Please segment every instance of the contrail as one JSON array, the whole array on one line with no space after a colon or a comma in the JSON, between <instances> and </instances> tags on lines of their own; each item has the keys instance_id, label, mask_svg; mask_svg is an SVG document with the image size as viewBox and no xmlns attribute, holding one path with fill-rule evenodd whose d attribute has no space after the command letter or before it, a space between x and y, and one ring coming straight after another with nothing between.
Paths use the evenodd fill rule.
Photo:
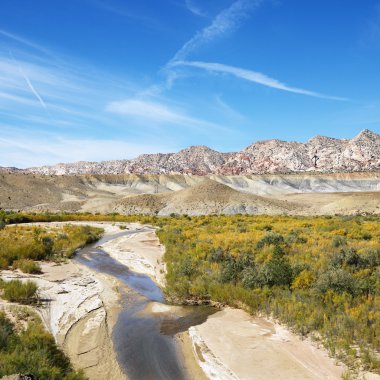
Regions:
<instances>
[{"instance_id":1,"label":"contrail","mask_svg":"<svg viewBox=\"0 0 380 380\"><path fill-rule=\"evenodd\" d=\"M47 109L47 105L46 104L42 98L32 84L30 80L23 70L22 69L21 65L18 62L13 55L11 51L9 51L10 54L13 61L14 61L17 66L20 73L23 77L27 84L27 85L39 102L44 109Z\"/></svg>"}]
</instances>

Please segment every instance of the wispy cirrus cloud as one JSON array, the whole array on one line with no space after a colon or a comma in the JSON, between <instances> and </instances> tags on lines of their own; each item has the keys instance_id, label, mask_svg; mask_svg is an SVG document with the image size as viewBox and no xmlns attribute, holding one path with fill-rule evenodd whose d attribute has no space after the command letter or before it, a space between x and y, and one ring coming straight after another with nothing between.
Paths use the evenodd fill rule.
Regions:
<instances>
[{"instance_id":1,"label":"wispy cirrus cloud","mask_svg":"<svg viewBox=\"0 0 380 380\"><path fill-rule=\"evenodd\" d=\"M210 72L215 72L225 74L229 74L241 79L256 83L261 85L279 90L309 96L332 100L347 101L347 98L332 96L300 88L289 86L262 73L237 67L219 63L215 63L195 61L176 61L169 64L173 67L178 66L184 66L202 69L206 70Z\"/></svg>"},{"instance_id":2,"label":"wispy cirrus cloud","mask_svg":"<svg viewBox=\"0 0 380 380\"><path fill-rule=\"evenodd\" d=\"M106 106L106 111L134 118L148 120L152 120L158 123L167 123L174 124L178 127L182 126L186 126L194 128L198 128L202 131L206 131L208 129L226 130L226 128L207 121L195 118L188 115L183 111L179 109L164 103L155 101L150 101L133 98L112 102L111 102Z\"/></svg>"},{"instance_id":3,"label":"wispy cirrus cloud","mask_svg":"<svg viewBox=\"0 0 380 380\"><path fill-rule=\"evenodd\" d=\"M207 15L200 7L195 4L193 0L185 0L185 5L188 10L195 15L200 17L204 17Z\"/></svg>"},{"instance_id":4,"label":"wispy cirrus cloud","mask_svg":"<svg viewBox=\"0 0 380 380\"><path fill-rule=\"evenodd\" d=\"M176 151L178 147L170 147L164 144L150 143L145 144L133 142L123 141L119 139L83 138L67 138L55 133L37 132L29 133L23 130L8 128L4 125L0 125L2 132L0 139L0 150L4 155L1 160L1 166L15 166L21 168L43 165L55 164L61 162L94 161L113 159L127 159L134 158L142 153L167 152Z\"/></svg>"},{"instance_id":5,"label":"wispy cirrus cloud","mask_svg":"<svg viewBox=\"0 0 380 380\"><path fill-rule=\"evenodd\" d=\"M124 76L120 77L98 70L90 65L48 50L13 34L2 31L0 35L0 113L1 127L0 146L0 166L24 166L51 164L64 161L99 160L130 157L149 152L166 151L168 145L177 150L176 141L183 141L188 134L197 133L203 136L209 136L228 129L193 114L186 104L161 97L154 91L146 92L136 83ZM162 136L166 136L165 143L156 143ZM114 99L125 99L118 102Z\"/></svg>"},{"instance_id":6,"label":"wispy cirrus cloud","mask_svg":"<svg viewBox=\"0 0 380 380\"><path fill-rule=\"evenodd\" d=\"M2 36L14 41L18 43L33 49L43 53L46 55L50 56L52 54L49 50L38 44L25 38L19 36L2 29L0 29L0 36Z\"/></svg>"},{"instance_id":7,"label":"wispy cirrus cloud","mask_svg":"<svg viewBox=\"0 0 380 380\"><path fill-rule=\"evenodd\" d=\"M233 76L268 87L287 92L308 96L332 100L344 101L349 100L343 97L332 96L313 91L287 85L286 84L263 73L219 63L192 61L187 61L188 55L203 45L223 36L227 35L236 29L246 19L250 16L252 12L260 6L264 0L237 0L229 7L220 12L213 20L210 25L199 31L177 51L173 58L166 64L164 71L166 74L166 89L170 89L173 83L181 76L174 68L184 66L206 70L210 72L215 72L233 75Z\"/></svg>"},{"instance_id":8,"label":"wispy cirrus cloud","mask_svg":"<svg viewBox=\"0 0 380 380\"><path fill-rule=\"evenodd\" d=\"M230 7L223 10L212 20L211 24L199 31L179 49L169 63L180 60L186 59L189 54L203 45L223 36L227 35L233 31L239 26L241 22L248 18L251 12L261 4L263 0L236 0Z\"/></svg>"}]
</instances>

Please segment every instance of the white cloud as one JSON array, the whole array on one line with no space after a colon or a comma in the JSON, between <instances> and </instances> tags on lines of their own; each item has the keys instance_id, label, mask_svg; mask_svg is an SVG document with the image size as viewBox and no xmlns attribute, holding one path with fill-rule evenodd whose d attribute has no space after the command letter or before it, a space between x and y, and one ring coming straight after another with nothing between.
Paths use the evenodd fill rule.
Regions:
<instances>
[{"instance_id":1,"label":"white cloud","mask_svg":"<svg viewBox=\"0 0 380 380\"><path fill-rule=\"evenodd\" d=\"M194 61L177 61L171 63L171 67L178 66L184 66L198 68L213 72L217 72L225 74L229 74L241 79L242 79L276 89L308 96L316 97L326 99L346 101L346 98L331 96L312 91L290 86L259 72L240 68L219 63L215 63Z\"/></svg>"},{"instance_id":2,"label":"white cloud","mask_svg":"<svg viewBox=\"0 0 380 380\"><path fill-rule=\"evenodd\" d=\"M93 161L120 159L129 159L145 153L163 152L176 151L177 147L169 150L168 146L155 144L153 145L130 142L126 142L118 139L83 139L63 138L57 135L35 135L37 134L30 135L22 131L17 131L0 137L0 151L2 152L0 166L15 166L21 168L36 166L56 164L62 162Z\"/></svg>"},{"instance_id":3,"label":"white cloud","mask_svg":"<svg viewBox=\"0 0 380 380\"><path fill-rule=\"evenodd\" d=\"M224 128L213 123L191 117L187 115L182 111L161 103L132 98L120 101L112 102L107 105L106 111L139 119L147 120L151 120L157 123L167 123L174 124L178 126L188 126L200 129L209 128L223 130Z\"/></svg>"},{"instance_id":4,"label":"white cloud","mask_svg":"<svg viewBox=\"0 0 380 380\"><path fill-rule=\"evenodd\" d=\"M195 15L201 17L205 17L206 15L206 13L199 8L192 0L185 0L185 5L188 10Z\"/></svg>"},{"instance_id":5,"label":"white cloud","mask_svg":"<svg viewBox=\"0 0 380 380\"><path fill-rule=\"evenodd\" d=\"M189 53L190 53L202 45L210 42L219 37L227 34L234 30L240 23L242 21L247 18L252 10L259 6L262 0L237 0L228 8L219 13L213 20L211 24L198 32L188 41L183 46L175 55L169 63L179 60L185 60Z\"/></svg>"},{"instance_id":6,"label":"white cloud","mask_svg":"<svg viewBox=\"0 0 380 380\"><path fill-rule=\"evenodd\" d=\"M245 116L244 116L238 112L229 105L223 100L221 95L216 95L215 97L215 101L218 106L223 113L227 116L241 121L246 120Z\"/></svg>"},{"instance_id":7,"label":"white cloud","mask_svg":"<svg viewBox=\"0 0 380 380\"><path fill-rule=\"evenodd\" d=\"M0 35L16 42L23 45L43 53L49 56L52 56L51 52L40 45L37 44L29 40L4 30L0 29Z\"/></svg>"}]
</instances>

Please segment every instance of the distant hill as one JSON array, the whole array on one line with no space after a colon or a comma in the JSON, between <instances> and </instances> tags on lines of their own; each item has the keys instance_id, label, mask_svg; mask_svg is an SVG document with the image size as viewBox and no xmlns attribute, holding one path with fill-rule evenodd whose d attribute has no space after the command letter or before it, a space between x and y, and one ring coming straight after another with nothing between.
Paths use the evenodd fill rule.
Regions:
<instances>
[{"instance_id":1,"label":"distant hill","mask_svg":"<svg viewBox=\"0 0 380 380\"><path fill-rule=\"evenodd\" d=\"M180 214L196 215L209 214L234 214L238 213L247 214L282 214L292 211L296 208L284 201L270 200L260 196L242 193L223 184L209 179L206 179L201 182L191 187L181 190L169 193L157 194L146 194L125 198L117 201L110 207L115 211L124 214L148 214L169 215L173 213Z\"/></svg>"},{"instance_id":2,"label":"distant hill","mask_svg":"<svg viewBox=\"0 0 380 380\"><path fill-rule=\"evenodd\" d=\"M145 154L131 160L118 160L98 162L80 162L30 168L23 170L12 168L0 168L4 172L19 172L50 175L97 174L189 174L201 176L214 175L282 174L289 173L314 172L328 173L345 172L380 171L380 135L366 129L352 139L338 139L320 136L316 136L305 143L281 141L276 139L256 142L239 152L233 153L221 153L204 146L192 146L177 153L155 154Z\"/></svg>"}]
</instances>

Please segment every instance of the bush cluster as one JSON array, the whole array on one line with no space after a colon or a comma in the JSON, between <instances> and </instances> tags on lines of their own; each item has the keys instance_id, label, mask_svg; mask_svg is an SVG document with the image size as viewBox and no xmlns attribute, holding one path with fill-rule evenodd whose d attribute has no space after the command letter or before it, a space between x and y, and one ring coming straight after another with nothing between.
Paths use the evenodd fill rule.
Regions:
<instances>
[{"instance_id":1,"label":"bush cluster","mask_svg":"<svg viewBox=\"0 0 380 380\"><path fill-rule=\"evenodd\" d=\"M4 281L0 280L0 285L1 297L6 300L11 302L15 302L24 304L28 304L35 303L37 299L37 293L38 287L35 282L29 281L23 282L19 280Z\"/></svg>"},{"instance_id":2,"label":"bush cluster","mask_svg":"<svg viewBox=\"0 0 380 380\"><path fill-rule=\"evenodd\" d=\"M37 261L46 260L52 260L56 261L72 257L77 249L82 247L99 239L102 233L101 229L85 226L66 225L59 228L49 229L24 225L5 228L0 230L0 269L6 269L11 266L15 269L19 269L26 273L37 273L41 270Z\"/></svg>"},{"instance_id":3,"label":"bush cluster","mask_svg":"<svg viewBox=\"0 0 380 380\"><path fill-rule=\"evenodd\" d=\"M339 217L297 217L239 216L210 216L186 218L177 217L162 219L156 222L161 228L158 233L161 243L166 246L165 258L167 265L167 293L169 297L186 300L190 298L219 301L239 308L243 304L253 313L267 314L279 319L301 334L311 334L320 338L332 354L343 357L350 364L360 359L365 368L380 372L380 362L376 358L380 345L380 243L380 218L353 217L348 219Z\"/></svg>"},{"instance_id":4,"label":"bush cluster","mask_svg":"<svg viewBox=\"0 0 380 380\"><path fill-rule=\"evenodd\" d=\"M33 314L29 316L26 329L18 333L13 325L3 312L0 312L0 377L17 373L29 373L39 380L85 380L84 375L73 370L67 357L57 346L53 338L44 328L39 318Z\"/></svg>"}]
</instances>

